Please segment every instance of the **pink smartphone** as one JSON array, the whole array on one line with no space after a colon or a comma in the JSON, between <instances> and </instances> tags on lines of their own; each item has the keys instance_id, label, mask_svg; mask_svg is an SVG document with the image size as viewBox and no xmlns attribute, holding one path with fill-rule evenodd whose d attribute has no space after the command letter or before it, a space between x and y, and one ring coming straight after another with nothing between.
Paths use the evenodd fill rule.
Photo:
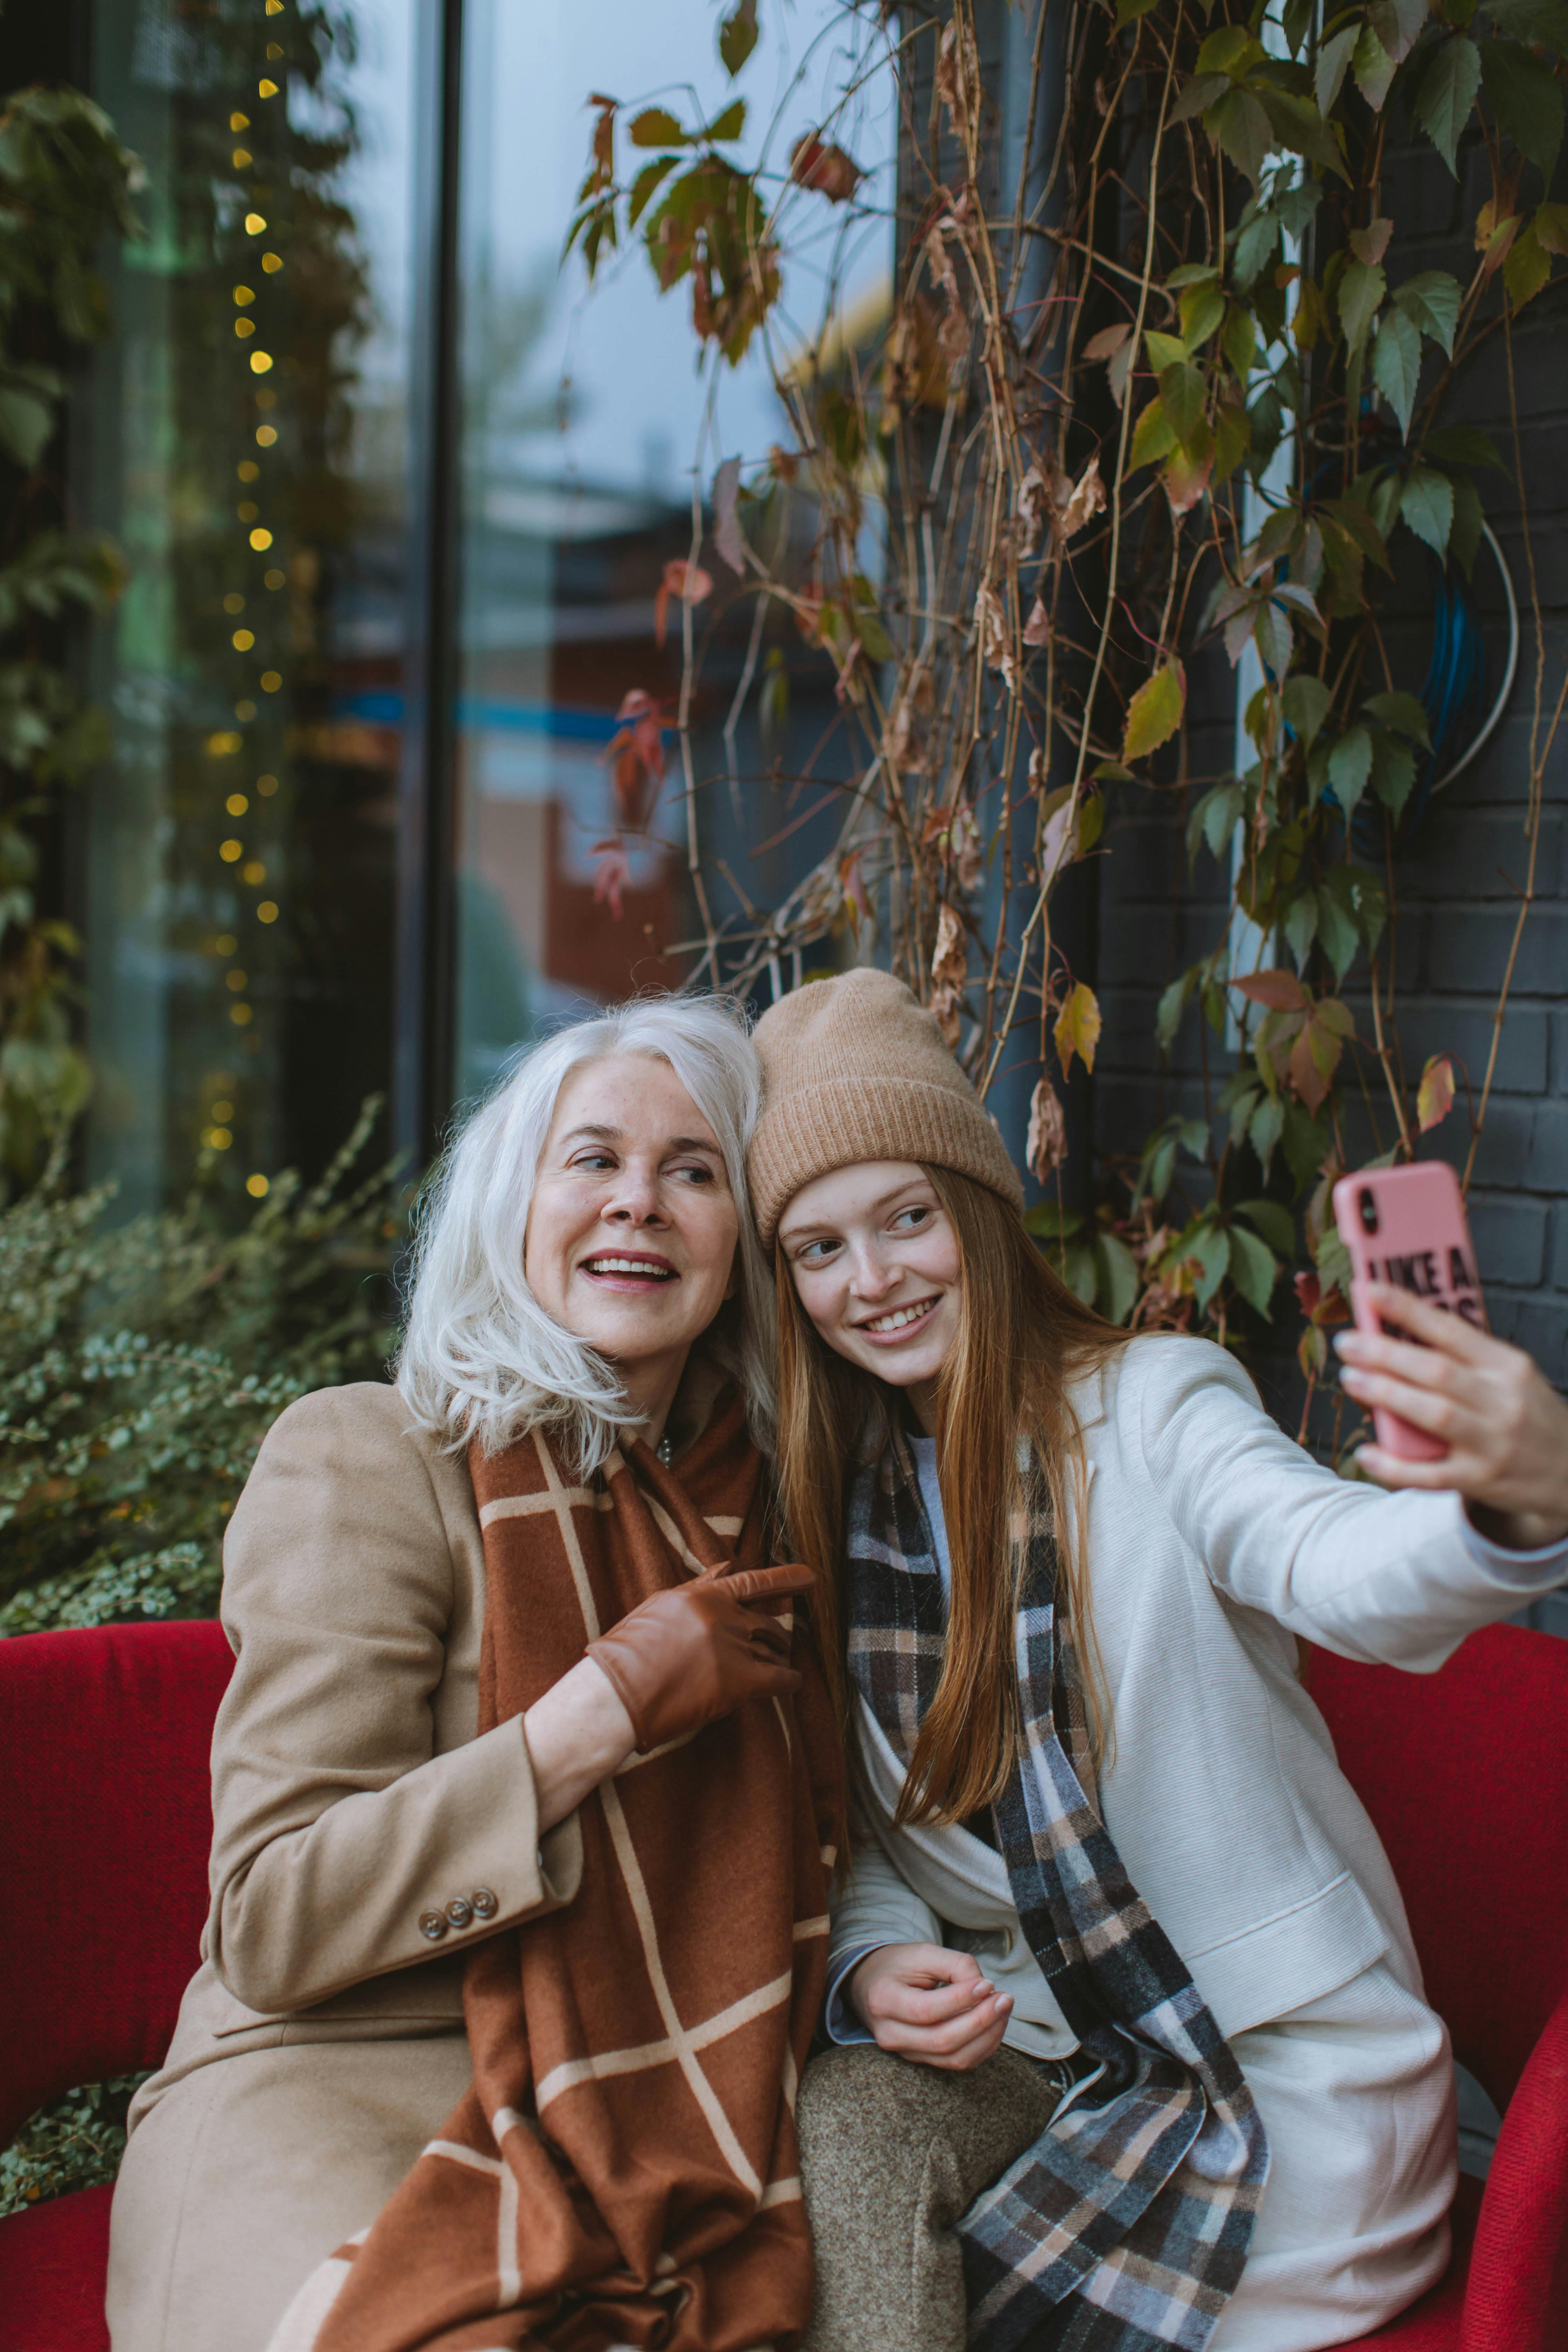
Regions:
<instances>
[{"instance_id":1,"label":"pink smartphone","mask_svg":"<svg viewBox=\"0 0 1568 2352\"><path fill-rule=\"evenodd\" d=\"M1351 1304L1356 1328L1373 1334L1383 1328L1407 1341L1412 1335L1381 1325L1364 1302L1364 1284L1374 1279L1399 1286L1485 1329L1486 1318L1458 1178L1447 1163L1435 1160L1352 1173L1336 1181L1332 1197L1336 1224L1352 1262ZM1392 1454L1413 1462L1442 1459L1448 1448L1385 1409L1373 1409L1377 1443Z\"/></svg>"}]
</instances>

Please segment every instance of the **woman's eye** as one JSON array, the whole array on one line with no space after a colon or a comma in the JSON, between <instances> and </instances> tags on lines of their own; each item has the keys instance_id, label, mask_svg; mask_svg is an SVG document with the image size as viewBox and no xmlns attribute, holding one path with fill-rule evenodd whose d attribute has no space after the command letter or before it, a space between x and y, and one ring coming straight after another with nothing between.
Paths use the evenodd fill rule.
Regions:
<instances>
[{"instance_id":1,"label":"woman's eye","mask_svg":"<svg viewBox=\"0 0 1568 2352\"><path fill-rule=\"evenodd\" d=\"M917 1204L897 1213L892 1222L894 1230L912 1231L920 1229L929 1219L931 1213L928 1206Z\"/></svg>"},{"instance_id":2,"label":"woman's eye","mask_svg":"<svg viewBox=\"0 0 1568 2352\"><path fill-rule=\"evenodd\" d=\"M574 1170L588 1172L596 1172L613 1168L616 1164L612 1153L600 1150L591 1150L575 1157L570 1164Z\"/></svg>"},{"instance_id":3,"label":"woman's eye","mask_svg":"<svg viewBox=\"0 0 1568 2352\"><path fill-rule=\"evenodd\" d=\"M671 1172L685 1181L698 1186L710 1186L716 1181L714 1171L704 1163L691 1163L675 1170Z\"/></svg>"},{"instance_id":4,"label":"woman's eye","mask_svg":"<svg viewBox=\"0 0 1568 2352\"><path fill-rule=\"evenodd\" d=\"M796 1263L807 1265L821 1265L832 1253L836 1245L828 1240L816 1240L804 1244L796 1255Z\"/></svg>"}]
</instances>

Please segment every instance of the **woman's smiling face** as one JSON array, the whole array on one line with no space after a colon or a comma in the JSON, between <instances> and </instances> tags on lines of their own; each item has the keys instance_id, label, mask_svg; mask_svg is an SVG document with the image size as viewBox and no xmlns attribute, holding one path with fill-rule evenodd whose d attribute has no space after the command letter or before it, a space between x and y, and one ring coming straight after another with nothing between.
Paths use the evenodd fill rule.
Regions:
<instances>
[{"instance_id":1,"label":"woman's smiling face","mask_svg":"<svg viewBox=\"0 0 1568 2352\"><path fill-rule=\"evenodd\" d=\"M827 1347L893 1387L909 1390L922 1421L929 1422L938 1374L958 1334L962 1293L962 1261L957 1234L928 1177L913 1162L860 1162L831 1171L802 1188L784 1212L777 1236L805 1311Z\"/></svg>"},{"instance_id":2,"label":"woman's smiling face","mask_svg":"<svg viewBox=\"0 0 1568 2352\"><path fill-rule=\"evenodd\" d=\"M614 1362L633 1394L648 1385L674 1387L692 1342L710 1326L734 1285L739 1218L717 1137L668 1063L626 1054L592 1061L574 1070L561 1087L539 1166L528 1219L524 1271L536 1300L555 1321Z\"/></svg>"}]
</instances>

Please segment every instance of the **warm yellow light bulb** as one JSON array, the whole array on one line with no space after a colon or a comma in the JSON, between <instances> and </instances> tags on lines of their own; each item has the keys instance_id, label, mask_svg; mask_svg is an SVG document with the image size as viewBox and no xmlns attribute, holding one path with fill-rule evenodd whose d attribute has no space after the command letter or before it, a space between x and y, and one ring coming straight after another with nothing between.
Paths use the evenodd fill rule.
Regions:
<instances>
[{"instance_id":1,"label":"warm yellow light bulb","mask_svg":"<svg viewBox=\"0 0 1568 2352\"><path fill-rule=\"evenodd\" d=\"M252 1017L252 1010L247 1003L237 1003L230 1007L230 1020L237 1025L243 1026L248 1024Z\"/></svg>"},{"instance_id":2,"label":"warm yellow light bulb","mask_svg":"<svg viewBox=\"0 0 1568 2352\"><path fill-rule=\"evenodd\" d=\"M262 673L259 682L264 692L276 694L280 688L283 681L280 673L275 670L268 670Z\"/></svg>"},{"instance_id":3,"label":"warm yellow light bulb","mask_svg":"<svg viewBox=\"0 0 1568 2352\"><path fill-rule=\"evenodd\" d=\"M248 483L256 481L259 475L259 467L256 461L247 459L240 462L237 468L237 477L242 482Z\"/></svg>"},{"instance_id":4,"label":"warm yellow light bulb","mask_svg":"<svg viewBox=\"0 0 1568 2352\"><path fill-rule=\"evenodd\" d=\"M226 1126L218 1126L210 1129L207 1140L212 1148L220 1150L227 1150L232 1144L233 1139L231 1130Z\"/></svg>"},{"instance_id":5,"label":"warm yellow light bulb","mask_svg":"<svg viewBox=\"0 0 1568 2352\"><path fill-rule=\"evenodd\" d=\"M234 331L237 337L245 341L254 335L257 331L256 322L248 317L243 315L235 321Z\"/></svg>"},{"instance_id":6,"label":"warm yellow light bulb","mask_svg":"<svg viewBox=\"0 0 1568 2352\"><path fill-rule=\"evenodd\" d=\"M262 256L262 268L268 274L275 274L284 267L283 259L279 254L268 252Z\"/></svg>"},{"instance_id":7,"label":"warm yellow light bulb","mask_svg":"<svg viewBox=\"0 0 1568 2352\"><path fill-rule=\"evenodd\" d=\"M240 502L237 509L237 518L244 523L248 524L256 520L259 511L258 505L252 499Z\"/></svg>"},{"instance_id":8,"label":"warm yellow light bulb","mask_svg":"<svg viewBox=\"0 0 1568 2352\"><path fill-rule=\"evenodd\" d=\"M257 707L253 700L247 698L237 702L235 707L236 716L245 723L254 719L257 714ZM237 749L241 739L236 737L235 740Z\"/></svg>"},{"instance_id":9,"label":"warm yellow light bulb","mask_svg":"<svg viewBox=\"0 0 1568 2352\"><path fill-rule=\"evenodd\" d=\"M249 118L242 112L233 111L229 118L229 128L231 132L237 133L249 128Z\"/></svg>"},{"instance_id":10,"label":"warm yellow light bulb","mask_svg":"<svg viewBox=\"0 0 1568 2352\"><path fill-rule=\"evenodd\" d=\"M279 910L275 901L266 900L258 904L256 910L258 919L264 924L270 924L278 919Z\"/></svg>"},{"instance_id":11,"label":"warm yellow light bulb","mask_svg":"<svg viewBox=\"0 0 1568 2352\"><path fill-rule=\"evenodd\" d=\"M286 575L280 569L270 568L263 575L264 584L268 590L276 591L285 586Z\"/></svg>"},{"instance_id":12,"label":"warm yellow light bulb","mask_svg":"<svg viewBox=\"0 0 1568 2352\"><path fill-rule=\"evenodd\" d=\"M251 164L253 159L251 152L242 146L237 146L232 152L231 163L234 169L243 171Z\"/></svg>"},{"instance_id":13,"label":"warm yellow light bulb","mask_svg":"<svg viewBox=\"0 0 1568 2352\"><path fill-rule=\"evenodd\" d=\"M278 94L279 85L269 79L264 78L258 83L258 95L264 101Z\"/></svg>"},{"instance_id":14,"label":"warm yellow light bulb","mask_svg":"<svg viewBox=\"0 0 1568 2352\"><path fill-rule=\"evenodd\" d=\"M249 212L245 217L244 226L247 234L253 236L262 234L268 226L266 217L256 212Z\"/></svg>"},{"instance_id":15,"label":"warm yellow light bulb","mask_svg":"<svg viewBox=\"0 0 1568 2352\"><path fill-rule=\"evenodd\" d=\"M264 797L269 797L276 793L278 787L278 778L271 774L263 774L257 781L256 788L258 794Z\"/></svg>"},{"instance_id":16,"label":"warm yellow light bulb","mask_svg":"<svg viewBox=\"0 0 1568 2352\"><path fill-rule=\"evenodd\" d=\"M263 1173L254 1173L246 1180L246 1191L254 1198L259 1199L265 1197L269 1189L269 1181Z\"/></svg>"},{"instance_id":17,"label":"warm yellow light bulb","mask_svg":"<svg viewBox=\"0 0 1568 2352\"><path fill-rule=\"evenodd\" d=\"M262 351L255 351L250 355L249 364L253 373L265 373L270 371L274 363L272 356Z\"/></svg>"},{"instance_id":18,"label":"warm yellow light bulb","mask_svg":"<svg viewBox=\"0 0 1568 2352\"><path fill-rule=\"evenodd\" d=\"M226 1124L232 1120L234 1114L234 1104L226 1098L220 1098L214 1101L210 1108L210 1117L215 1123Z\"/></svg>"},{"instance_id":19,"label":"warm yellow light bulb","mask_svg":"<svg viewBox=\"0 0 1568 2352\"><path fill-rule=\"evenodd\" d=\"M226 957L236 953L238 941L234 934L224 933L219 935L215 942L216 952ZM213 1113L215 1118L226 1118L229 1114L215 1104Z\"/></svg>"},{"instance_id":20,"label":"warm yellow light bulb","mask_svg":"<svg viewBox=\"0 0 1568 2352\"><path fill-rule=\"evenodd\" d=\"M265 528L256 528L249 532L249 542L252 548L258 551L263 551L272 545L272 533Z\"/></svg>"},{"instance_id":21,"label":"warm yellow light bulb","mask_svg":"<svg viewBox=\"0 0 1568 2352\"><path fill-rule=\"evenodd\" d=\"M242 993L247 984L247 976L243 970L237 968L232 970L226 975L226 984L231 991Z\"/></svg>"},{"instance_id":22,"label":"warm yellow light bulb","mask_svg":"<svg viewBox=\"0 0 1568 2352\"><path fill-rule=\"evenodd\" d=\"M236 818L244 815L247 811L249 803L245 793L237 793L228 796L226 804L226 812Z\"/></svg>"},{"instance_id":23,"label":"warm yellow light bulb","mask_svg":"<svg viewBox=\"0 0 1568 2352\"><path fill-rule=\"evenodd\" d=\"M251 887L258 887L266 880L266 867L260 860L250 860L241 868L242 879Z\"/></svg>"},{"instance_id":24,"label":"warm yellow light bulb","mask_svg":"<svg viewBox=\"0 0 1568 2352\"><path fill-rule=\"evenodd\" d=\"M272 446L278 439L277 429L270 425L262 425L257 429L256 437L258 445L265 448Z\"/></svg>"},{"instance_id":25,"label":"warm yellow light bulb","mask_svg":"<svg viewBox=\"0 0 1568 2352\"><path fill-rule=\"evenodd\" d=\"M244 306L252 303L256 299L255 290L243 284L237 284L232 290L233 299L237 305Z\"/></svg>"},{"instance_id":26,"label":"warm yellow light bulb","mask_svg":"<svg viewBox=\"0 0 1568 2352\"><path fill-rule=\"evenodd\" d=\"M247 652L254 646L256 641L254 635L249 629L242 628L234 632L231 642L235 649L239 652Z\"/></svg>"},{"instance_id":27,"label":"warm yellow light bulb","mask_svg":"<svg viewBox=\"0 0 1568 2352\"><path fill-rule=\"evenodd\" d=\"M222 860L231 864L237 862L243 855L243 845L238 839L229 838L220 844L218 853Z\"/></svg>"},{"instance_id":28,"label":"warm yellow light bulb","mask_svg":"<svg viewBox=\"0 0 1568 2352\"><path fill-rule=\"evenodd\" d=\"M205 749L208 755L217 757L228 755L239 750L242 740L238 733L231 730L221 730L212 734L206 739Z\"/></svg>"},{"instance_id":29,"label":"warm yellow light bulb","mask_svg":"<svg viewBox=\"0 0 1568 2352\"><path fill-rule=\"evenodd\" d=\"M223 599L224 611L231 615L240 614L245 608L245 599L242 594L232 592Z\"/></svg>"}]
</instances>

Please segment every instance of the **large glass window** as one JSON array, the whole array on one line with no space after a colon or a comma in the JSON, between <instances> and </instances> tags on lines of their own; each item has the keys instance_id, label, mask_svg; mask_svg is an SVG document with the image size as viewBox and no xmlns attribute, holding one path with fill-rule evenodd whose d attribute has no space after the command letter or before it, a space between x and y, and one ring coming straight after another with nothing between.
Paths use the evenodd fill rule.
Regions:
<instances>
[{"instance_id":1,"label":"large glass window","mask_svg":"<svg viewBox=\"0 0 1568 2352\"><path fill-rule=\"evenodd\" d=\"M459 287L462 318L455 1088L460 1099L484 1087L542 1021L691 975L699 920L688 877L689 824L700 827L713 908L743 929L746 897L769 898L820 848L824 824L773 790L756 719L768 652L797 670L791 723L805 741L833 729L833 670L776 604L758 623L755 590L714 558L705 509L718 464L739 454L751 470L788 431L760 339L737 371L699 367L689 284L660 297L642 252L626 249L588 289L580 256L560 262L586 158L593 92L669 104L687 121L711 119L741 94L750 109L743 150L753 156L765 138L781 184L792 140L812 126L847 20L836 0L762 12L763 38L733 85L718 60L711 0L597 0L587 9L562 0L465 0ZM661 646L655 614L668 567L694 554L714 583L696 622L703 656L692 714L694 794L688 792L673 732L664 733L665 777L616 755L630 729L675 719L681 684L680 604ZM886 236L832 265L838 296L873 314L890 281L890 205ZM818 330L834 225L826 222L821 278L795 264L773 344ZM893 123L875 90L855 128L868 166L890 164ZM723 732L743 677L752 683L726 744Z\"/></svg>"},{"instance_id":2,"label":"large glass window","mask_svg":"<svg viewBox=\"0 0 1568 2352\"><path fill-rule=\"evenodd\" d=\"M144 1206L185 1181L198 1152L219 1186L258 1192L285 1159L318 1165L346 1130L363 1093L387 1085L393 1009L394 884L405 576L415 0L222 0L198 10L172 0L132 0L95 12L93 87L148 173L140 204L148 234L123 254L115 290L117 329L99 372L79 505L126 550L131 585L100 644L99 693L114 716L115 754L89 808L86 882L95 1165L116 1171L127 1203Z\"/></svg>"}]
</instances>

